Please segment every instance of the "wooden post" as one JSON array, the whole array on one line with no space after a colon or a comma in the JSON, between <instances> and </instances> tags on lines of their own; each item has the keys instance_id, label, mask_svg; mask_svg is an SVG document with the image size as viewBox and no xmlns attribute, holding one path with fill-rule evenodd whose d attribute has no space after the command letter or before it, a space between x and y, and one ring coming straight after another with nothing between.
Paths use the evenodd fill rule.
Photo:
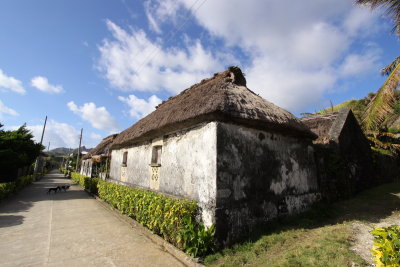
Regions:
<instances>
[{"instance_id":1,"label":"wooden post","mask_svg":"<svg viewBox=\"0 0 400 267\"><path fill-rule=\"evenodd\" d=\"M80 141L79 140L78 152L76 166L75 171L78 172L79 162L80 150L82 138L83 128L81 128Z\"/></svg>"}]
</instances>

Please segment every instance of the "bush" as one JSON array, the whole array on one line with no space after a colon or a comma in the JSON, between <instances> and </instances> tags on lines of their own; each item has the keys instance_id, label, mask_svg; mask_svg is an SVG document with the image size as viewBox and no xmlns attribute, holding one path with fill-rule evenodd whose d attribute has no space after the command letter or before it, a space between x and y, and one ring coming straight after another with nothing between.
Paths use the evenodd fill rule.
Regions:
<instances>
[{"instance_id":1,"label":"bush","mask_svg":"<svg viewBox=\"0 0 400 267\"><path fill-rule=\"evenodd\" d=\"M71 179L76 182L83 187L83 188L96 195L98 195L98 190L97 186L99 179L100 178L91 178L80 174L75 172L71 172Z\"/></svg>"},{"instance_id":2,"label":"bush","mask_svg":"<svg viewBox=\"0 0 400 267\"><path fill-rule=\"evenodd\" d=\"M71 172L71 179L76 182L81 186L85 188L85 177L87 177L80 174L75 172Z\"/></svg>"},{"instance_id":3,"label":"bush","mask_svg":"<svg viewBox=\"0 0 400 267\"><path fill-rule=\"evenodd\" d=\"M11 182L7 183L0 183L0 200L5 198L9 195L14 192L15 188L15 182Z\"/></svg>"},{"instance_id":4,"label":"bush","mask_svg":"<svg viewBox=\"0 0 400 267\"><path fill-rule=\"evenodd\" d=\"M98 183L98 194L104 200L122 213L127 215L134 219L154 233L159 235L169 242L193 256L200 256L204 255L212 250L214 246L214 226L207 230L204 226L195 220L198 210L196 202L187 200L173 198L145 190L130 187L99 180Z\"/></svg>"},{"instance_id":5,"label":"bush","mask_svg":"<svg viewBox=\"0 0 400 267\"><path fill-rule=\"evenodd\" d=\"M374 245L372 249L371 249L376 266L400 266L400 225L392 225L392 226L381 228L376 227L370 233L374 235Z\"/></svg>"},{"instance_id":6,"label":"bush","mask_svg":"<svg viewBox=\"0 0 400 267\"><path fill-rule=\"evenodd\" d=\"M154 233L159 235L168 241L192 256L202 256L212 251L214 247L214 225L207 230L204 225L195 220L198 210L196 202L187 200L173 198L149 191L116 184L102 180L98 178L91 178L72 172L70 178L92 193L97 195L116 209L134 219Z\"/></svg>"},{"instance_id":7,"label":"bush","mask_svg":"<svg viewBox=\"0 0 400 267\"><path fill-rule=\"evenodd\" d=\"M38 174L26 175L28 176L22 176L18 178L13 182L4 183L0 183L0 200L5 198L11 194L16 192L20 190L30 184L43 174L40 173L36 173Z\"/></svg>"},{"instance_id":8,"label":"bush","mask_svg":"<svg viewBox=\"0 0 400 267\"><path fill-rule=\"evenodd\" d=\"M98 187L97 187L99 180L99 178L93 178L85 177L84 180L84 188L88 190L93 194L98 195Z\"/></svg>"}]
</instances>

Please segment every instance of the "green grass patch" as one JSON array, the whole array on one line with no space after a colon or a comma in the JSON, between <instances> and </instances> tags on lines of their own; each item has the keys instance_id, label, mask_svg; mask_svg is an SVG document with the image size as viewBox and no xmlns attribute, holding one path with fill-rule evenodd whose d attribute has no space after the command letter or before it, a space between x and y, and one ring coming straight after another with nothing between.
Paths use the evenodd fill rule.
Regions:
<instances>
[{"instance_id":1,"label":"green grass patch","mask_svg":"<svg viewBox=\"0 0 400 267\"><path fill-rule=\"evenodd\" d=\"M361 193L352 199L336 203L332 205L320 205L303 214L273 222L258 229L245 241L206 257L205 264L209 266L337 266L367 266L366 262L359 256L349 249L353 240L352 223L356 222L375 223L382 219L387 217L400 208L400 184L386 184Z\"/></svg>"}]
</instances>

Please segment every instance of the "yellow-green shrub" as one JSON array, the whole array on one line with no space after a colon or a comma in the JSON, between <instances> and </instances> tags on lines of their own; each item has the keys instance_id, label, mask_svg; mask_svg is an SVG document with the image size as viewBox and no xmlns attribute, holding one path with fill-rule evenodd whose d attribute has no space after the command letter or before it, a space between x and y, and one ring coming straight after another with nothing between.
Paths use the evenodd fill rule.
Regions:
<instances>
[{"instance_id":1,"label":"yellow-green shrub","mask_svg":"<svg viewBox=\"0 0 400 267\"><path fill-rule=\"evenodd\" d=\"M97 191L98 191L97 186L99 179L100 178L91 178L80 174L75 172L71 172L71 179L76 182L84 188L92 193L97 195L98 194Z\"/></svg>"},{"instance_id":2,"label":"yellow-green shrub","mask_svg":"<svg viewBox=\"0 0 400 267\"><path fill-rule=\"evenodd\" d=\"M202 224L195 220L198 210L197 203L192 201L163 196L164 195L142 189L134 188L105 181L98 178L91 178L72 172L71 179L98 196L118 210L134 219L154 233L160 235L166 240L193 256L199 256L204 255L213 250L214 246L214 226L208 229Z\"/></svg>"},{"instance_id":3,"label":"yellow-green shrub","mask_svg":"<svg viewBox=\"0 0 400 267\"><path fill-rule=\"evenodd\" d=\"M396 266L400 266L400 225L392 225L392 226L381 228L377 227L369 233L374 234L374 245L371 250L377 267L384 266L388 266L392 267Z\"/></svg>"},{"instance_id":4,"label":"yellow-green shrub","mask_svg":"<svg viewBox=\"0 0 400 267\"><path fill-rule=\"evenodd\" d=\"M6 183L0 183L0 200L6 197L11 194L16 192L20 190L34 181L43 174L39 173L36 174L29 175L18 177L15 181Z\"/></svg>"},{"instance_id":5,"label":"yellow-green shrub","mask_svg":"<svg viewBox=\"0 0 400 267\"><path fill-rule=\"evenodd\" d=\"M185 251L193 256L204 255L213 249L214 245L214 226L207 230L204 226L195 220L198 211L197 202L169 197L153 192L99 180L98 183L98 196L124 214L128 215L155 233L161 236L166 240Z\"/></svg>"},{"instance_id":6,"label":"yellow-green shrub","mask_svg":"<svg viewBox=\"0 0 400 267\"><path fill-rule=\"evenodd\" d=\"M85 187L85 178L86 176L80 174L75 172L71 172L71 179L76 182L83 187Z\"/></svg>"}]
</instances>

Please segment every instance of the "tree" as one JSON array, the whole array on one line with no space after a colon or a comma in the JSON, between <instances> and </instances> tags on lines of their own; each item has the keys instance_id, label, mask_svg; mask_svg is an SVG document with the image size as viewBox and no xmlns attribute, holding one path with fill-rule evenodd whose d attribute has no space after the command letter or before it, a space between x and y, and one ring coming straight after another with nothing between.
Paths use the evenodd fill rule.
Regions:
<instances>
[{"instance_id":1,"label":"tree","mask_svg":"<svg viewBox=\"0 0 400 267\"><path fill-rule=\"evenodd\" d=\"M381 70L381 75L387 75L388 77L382 86L371 100L363 117L363 126L367 133L371 133L375 134L381 130L381 126L389 114L393 113L396 99L395 96L395 90L398 88L400 80L400 57L397 57L393 62ZM362 5L366 5L373 9L381 7L386 9L386 14L391 17L395 25L393 31L400 35L400 0L356 0L356 3Z\"/></svg>"},{"instance_id":2,"label":"tree","mask_svg":"<svg viewBox=\"0 0 400 267\"><path fill-rule=\"evenodd\" d=\"M396 32L399 36L400 34L400 1L398 0L356 0L356 3L360 5L364 5L368 6L372 9L379 8L384 8L386 9L386 13L393 21L395 25L392 32Z\"/></svg>"},{"instance_id":3,"label":"tree","mask_svg":"<svg viewBox=\"0 0 400 267\"><path fill-rule=\"evenodd\" d=\"M16 178L16 176L18 169L24 167L29 166L34 163L35 159L39 156L40 152L45 148L42 145L33 141L33 136L30 131L26 127L26 125L21 126L19 129L12 131L5 131L1 128L4 126L0 124L0 181L10 181Z\"/></svg>"}]
</instances>

